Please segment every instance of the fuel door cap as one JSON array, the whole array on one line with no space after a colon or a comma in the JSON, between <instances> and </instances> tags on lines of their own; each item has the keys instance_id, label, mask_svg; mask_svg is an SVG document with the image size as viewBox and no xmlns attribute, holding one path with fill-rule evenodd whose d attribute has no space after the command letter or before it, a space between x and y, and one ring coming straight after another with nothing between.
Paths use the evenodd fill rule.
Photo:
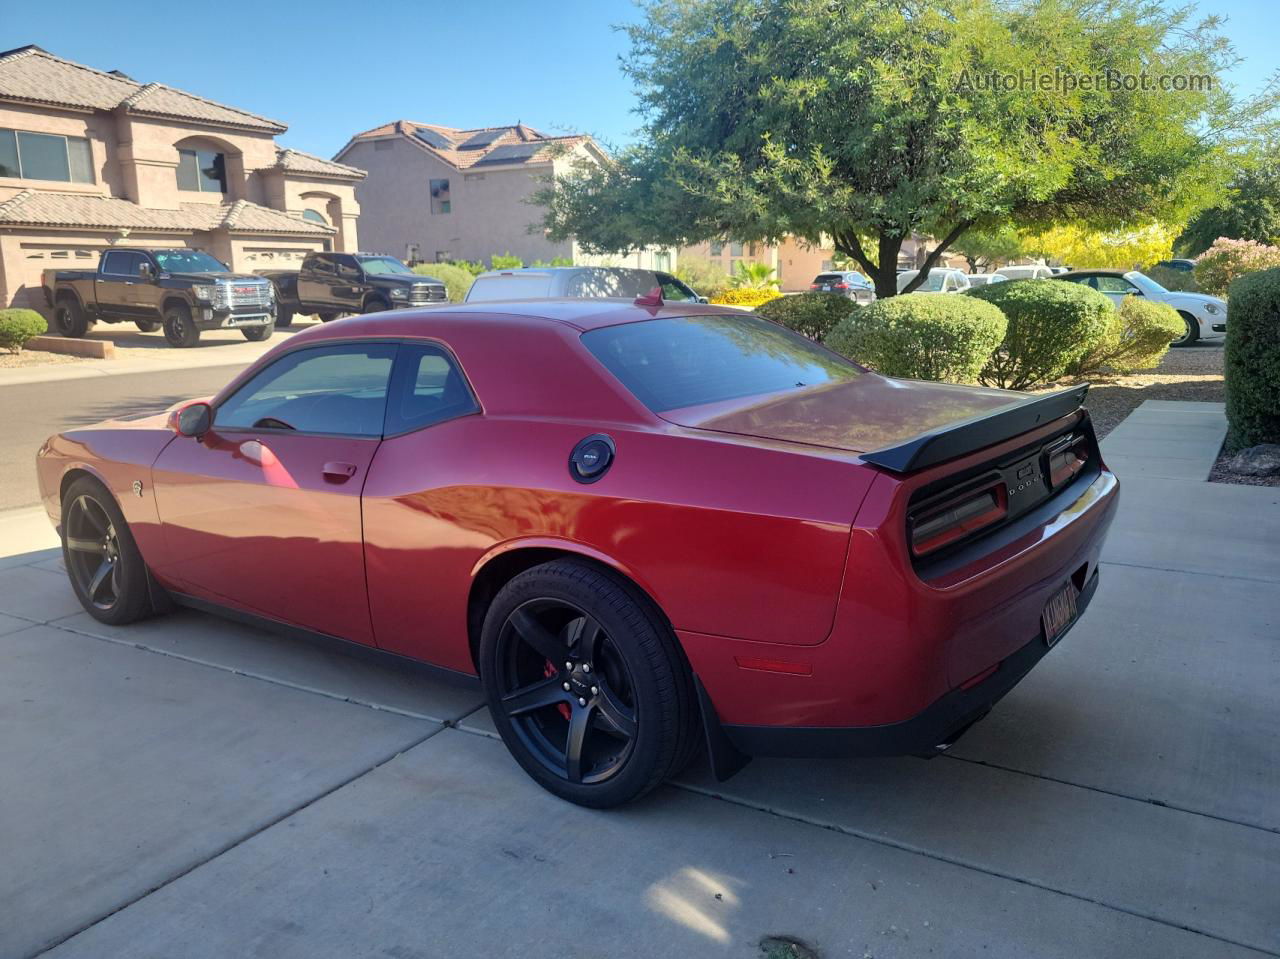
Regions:
<instances>
[{"instance_id":1,"label":"fuel door cap","mask_svg":"<svg viewBox=\"0 0 1280 959\"><path fill-rule=\"evenodd\" d=\"M616 452L615 444L611 437L605 434L594 434L581 440L574 448L569 457L569 470L572 477L578 482L586 484L597 482L605 474L615 458Z\"/></svg>"}]
</instances>

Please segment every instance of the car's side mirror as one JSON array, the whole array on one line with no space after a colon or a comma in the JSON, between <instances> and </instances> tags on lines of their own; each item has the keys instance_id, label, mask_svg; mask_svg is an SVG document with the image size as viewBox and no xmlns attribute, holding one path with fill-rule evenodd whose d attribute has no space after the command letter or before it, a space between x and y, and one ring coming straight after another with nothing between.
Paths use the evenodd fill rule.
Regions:
<instances>
[{"instance_id":1,"label":"car's side mirror","mask_svg":"<svg viewBox=\"0 0 1280 959\"><path fill-rule=\"evenodd\" d=\"M169 422L172 429L181 436L199 438L206 434L211 428L213 419L213 409L209 403L201 401L188 404L172 413Z\"/></svg>"}]
</instances>

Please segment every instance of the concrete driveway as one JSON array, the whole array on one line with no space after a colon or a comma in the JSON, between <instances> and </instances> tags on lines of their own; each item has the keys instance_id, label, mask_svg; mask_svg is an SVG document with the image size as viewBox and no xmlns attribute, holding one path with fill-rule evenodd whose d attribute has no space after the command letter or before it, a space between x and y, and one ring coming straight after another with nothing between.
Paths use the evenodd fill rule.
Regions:
<instances>
[{"instance_id":1,"label":"concrete driveway","mask_svg":"<svg viewBox=\"0 0 1280 959\"><path fill-rule=\"evenodd\" d=\"M109 957L761 956L765 937L798 937L823 956L1214 957L1280 955L1280 490L1204 483L1224 428L1220 406L1148 402L1103 444L1125 485L1095 604L1067 640L949 754L936 760L756 761L729 783L717 784L699 767L635 806L602 814L561 803L535 787L505 754L475 693L332 654L188 611L121 630L102 627L78 610L40 516L0 517L0 661L0 956Z\"/></svg>"}]
</instances>

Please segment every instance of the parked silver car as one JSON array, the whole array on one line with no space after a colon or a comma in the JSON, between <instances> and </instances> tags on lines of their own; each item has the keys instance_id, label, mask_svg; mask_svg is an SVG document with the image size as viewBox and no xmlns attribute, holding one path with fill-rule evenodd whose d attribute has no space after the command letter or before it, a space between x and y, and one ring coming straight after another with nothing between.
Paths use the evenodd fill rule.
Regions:
<instances>
[{"instance_id":1,"label":"parked silver car","mask_svg":"<svg viewBox=\"0 0 1280 959\"><path fill-rule=\"evenodd\" d=\"M673 302L681 301L708 302L683 282L666 272L632 268L585 267L538 267L485 272L476 277L466 297L466 303L518 299L581 298L633 298L650 293L655 287L661 288L664 301Z\"/></svg>"}]
</instances>

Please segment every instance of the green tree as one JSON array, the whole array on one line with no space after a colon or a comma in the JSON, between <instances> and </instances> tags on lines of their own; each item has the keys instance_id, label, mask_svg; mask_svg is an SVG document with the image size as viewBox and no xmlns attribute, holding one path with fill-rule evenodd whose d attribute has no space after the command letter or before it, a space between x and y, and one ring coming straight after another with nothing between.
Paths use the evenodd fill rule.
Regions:
<instances>
[{"instance_id":1,"label":"green tree","mask_svg":"<svg viewBox=\"0 0 1280 959\"><path fill-rule=\"evenodd\" d=\"M1280 237L1280 159L1273 154L1255 166L1244 169L1232 183L1224 201L1194 215L1174 245L1183 256L1194 257L1203 253L1219 238L1250 240L1274 245Z\"/></svg>"},{"instance_id":2,"label":"green tree","mask_svg":"<svg viewBox=\"0 0 1280 959\"><path fill-rule=\"evenodd\" d=\"M986 229L969 228L955 243L955 251L966 259L970 272L993 271L996 261L1013 259L1024 254L1023 241L1018 232L1011 224L1005 223Z\"/></svg>"},{"instance_id":3,"label":"green tree","mask_svg":"<svg viewBox=\"0 0 1280 959\"><path fill-rule=\"evenodd\" d=\"M1252 125L1274 100L1274 90L1243 104L1220 86L1176 93L1127 88L1126 75L1215 75L1235 60L1214 19L1193 24L1190 11L1139 0L904 0L644 0L642 21L626 28L632 45L623 67L638 85L644 128L640 141L604 163L578 162L536 198L547 210L544 225L556 240L574 236L592 252L622 252L648 244L693 243L723 237L769 242L790 234L817 244L825 236L874 280L879 296L895 295L898 251L913 231L938 238L910 292L965 231L1009 221L1019 228L1078 221L1100 228L1156 217L1178 223L1223 181L1216 160L1224 142ZM1025 84L1017 78L1059 67L1090 83ZM1092 79L1108 70L1118 79L1118 91Z\"/></svg>"}]
</instances>

